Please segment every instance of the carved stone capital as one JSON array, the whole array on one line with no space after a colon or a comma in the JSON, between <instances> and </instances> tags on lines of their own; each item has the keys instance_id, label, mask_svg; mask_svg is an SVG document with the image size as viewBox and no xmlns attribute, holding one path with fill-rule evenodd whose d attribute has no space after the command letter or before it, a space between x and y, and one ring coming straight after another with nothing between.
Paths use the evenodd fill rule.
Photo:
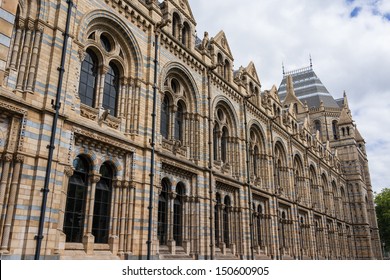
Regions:
<instances>
[{"instance_id":1,"label":"carved stone capital","mask_svg":"<svg viewBox=\"0 0 390 280\"><path fill-rule=\"evenodd\" d=\"M170 194L169 192L169 196L171 199L175 199L177 195L176 192L171 192Z\"/></svg>"},{"instance_id":2,"label":"carved stone capital","mask_svg":"<svg viewBox=\"0 0 390 280\"><path fill-rule=\"evenodd\" d=\"M25 19L21 18L19 18L19 21L17 23L17 27L20 29L24 29L25 27Z\"/></svg>"},{"instance_id":3,"label":"carved stone capital","mask_svg":"<svg viewBox=\"0 0 390 280\"><path fill-rule=\"evenodd\" d=\"M6 162L11 162L13 158L13 155L9 153L7 153L3 155L3 160Z\"/></svg>"},{"instance_id":4,"label":"carved stone capital","mask_svg":"<svg viewBox=\"0 0 390 280\"><path fill-rule=\"evenodd\" d=\"M16 155L15 157L15 161L18 163L22 163L24 160L24 156L22 155Z\"/></svg>"},{"instance_id":5,"label":"carved stone capital","mask_svg":"<svg viewBox=\"0 0 390 280\"><path fill-rule=\"evenodd\" d=\"M73 176L74 172L74 168L70 166L66 166L64 169L64 172L67 177L69 177Z\"/></svg>"},{"instance_id":6,"label":"carved stone capital","mask_svg":"<svg viewBox=\"0 0 390 280\"><path fill-rule=\"evenodd\" d=\"M35 24L33 20L29 18L27 21L27 27L29 31L34 31L35 27Z\"/></svg>"},{"instance_id":7,"label":"carved stone capital","mask_svg":"<svg viewBox=\"0 0 390 280\"><path fill-rule=\"evenodd\" d=\"M130 182L126 181L123 181L122 185L124 188L128 188L130 186Z\"/></svg>"},{"instance_id":8,"label":"carved stone capital","mask_svg":"<svg viewBox=\"0 0 390 280\"><path fill-rule=\"evenodd\" d=\"M92 183L96 183L100 181L101 176L97 174L92 174L90 177L91 184Z\"/></svg>"},{"instance_id":9,"label":"carved stone capital","mask_svg":"<svg viewBox=\"0 0 390 280\"><path fill-rule=\"evenodd\" d=\"M81 47L78 51L78 55L80 62L83 62L86 56L86 53Z\"/></svg>"}]
</instances>

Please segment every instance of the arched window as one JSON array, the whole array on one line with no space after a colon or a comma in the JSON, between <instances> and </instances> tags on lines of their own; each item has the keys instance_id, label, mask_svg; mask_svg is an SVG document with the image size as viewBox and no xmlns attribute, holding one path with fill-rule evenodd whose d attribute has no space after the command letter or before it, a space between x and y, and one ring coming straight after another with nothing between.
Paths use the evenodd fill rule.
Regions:
<instances>
[{"instance_id":1,"label":"arched window","mask_svg":"<svg viewBox=\"0 0 390 280\"><path fill-rule=\"evenodd\" d=\"M68 186L65 212L64 219L64 225L63 229L66 236L66 242L82 242L83 230L84 230L85 206L86 199L88 188L88 176L90 168L87 161L83 157L79 156L73 161L74 173L70 178Z\"/></svg>"},{"instance_id":2,"label":"arched window","mask_svg":"<svg viewBox=\"0 0 390 280\"><path fill-rule=\"evenodd\" d=\"M180 102L179 101L177 108L177 110L175 114L175 138L176 140L183 141L183 135L184 117L184 111L183 104Z\"/></svg>"},{"instance_id":3,"label":"arched window","mask_svg":"<svg viewBox=\"0 0 390 280\"><path fill-rule=\"evenodd\" d=\"M257 178L258 174L258 164L259 148L256 146L255 145L253 152L253 173Z\"/></svg>"},{"instance_id":4,"label":"arched window","mask_svg":"<svg viewBox=\"0 0 390 280\"><path fill-rule=\"evenodd\" d=\"M337 140L339 138L338 135L338 124L336 120L335 119L332 123L332 128L334 139L335 140Z\"/></svg>"},{"instance_id":5,"label":"arched window","mask_svg":"<svg viewBox=\"0 0 390 280\"><path fill-rule=\"evenodd\" d=\"M160 246L161 245L166 245L167 243L167 232L168 226L167 228L168 218L168 199L169 181L165 179L162 182L162 188L161 192L159 196L158 205L158 221L157 234Z\"/></svg>"},{"instance_id":6,"label":"arched window","mask_svg":"<svg viewBox=\"0 0 390 280\"><path fill-rule=\"evenodd\" d=\"M275 171L276 173L276 180L277 186L281 187L281 161L280 159L276 161Z\"/></svg>"},{"instance_id":7,"label":"arched window","mask_svg":"<svg viewBox=\"0 0 390 280\"><path fill-rule=\"evenodd\" d=\"M216 124L214 125L213 134L213 146L214 160L218 160L218 149L219 145L218 140L219 139L218 135L219 131L219 127L218 124Z\"/></svg>"},{"instance_id":8,"label":"arched window","mask_svg":"<svg viewBox=\"0 0 390 280\"><path fill-rule=\"evenodd\" d=\"M81 102L82 103L88 106L93 107L95 106L96 86L97 80L98 60L96 56L92 51L88 49L86 53L85 58L82 63L81 67L79 87L78 91Z\"/></svg>"},{"instance_id":9,"label":"arched window","mask_svg":"<svg viewBox=\"0 0 390 280\"><path fill-rule=\"evenodd\" d=\"M170 108L170 104L169 99L167 95L165 95L161 106L161 111L160 126L160 130L161 134L164 138L168 139L169 135L169 124Z\"/></svg>"},{"instance_id":10,"label":"arched window","mask_svg":"<svg viewBox=\"0 0 390 280\"><path fill-rule=\"evenodd\" d=\"M105 76L105 81L103 97L103 108L108 109L110 110L110 114L114 116L116 116L117 110L117 104L119 89L119 79L120 77L118 68L112 63L110 63L108 72Z\"/></svg>"},{"instance_id":11,"label":"arched window","mask_svg":"<svg viewBox=\"0 0 390 280\"><path fill-rule=\"evenodd\" d=\"M218 69L218 73L223 76L223 58L221 54L219 52L217 56Z\"/></svg>"},{"instance_id":12,"label":"arched window","mask_svg":"<svg viewBox=\"0 0 390 280\"><path fill-rule=\"evenodd\" d=\"M183 235L182 237L183 229L183 206L184 202L185 188L183 184L179 183L176 188L176 196L174 200L174 205L173 226L173 237L176 242L177 247L182 245Z\"/></svg>"},{"instance_id":13,"label":"arched window","mask_svg":"<svg viewBox=\"0 0 390 280\"><path fill-rule=\"evenodd\" d=\"M182 32L182 36L181 41L182 39L182 44L187 47L189 47L190 35L190 27L186 21L183 25Z\"/></svg>"},{"instance_id":14,"label":"arched window","mask_svg":"<svg viewBox=\"0 0 390 280\"><path fill-rule=\"evenodd\" d=\"M224 201L225 207L223 211L223 226L224 238L224 242L227 248L229 248L230 244L230 232L229 219L229 215L231 204L230 197L226 195Z\"/></svg>"},{"instance_id":15,"label":"arched window","mask_svg":"<svg viewBox=\"0 0 390 280\"><path fill-rule=\"evenodd\" d=\"M95 243L108 243L109 232L110 218L111 201L112 193L112 182L114 174L112 167L106 162L101 166L100 171L101 177L99 181L96 185L95 197L93 218L92 233L95 238Z\"/></svg>"},{"instance_id":16,"label":"arched window","mask_svg":"<svg viewBox=\"0 0 390 280\"><path fill-rule=\"evenodd\" d=\"M319 120L315 120L314 122L314 126L315 132L319 131L320 135L321 136L322 136L322 132L321 123Z\"/></svg>"},{"instance_id":17,"label":"arched window","mask_svg":"<svg viewBox=\"0 0 390 280\"><path fill-rule=\"evenodd\" d=\"M181 24L180 21L180 17L177 13L173 13L172 24L172 33L173 37L178 38L179 36L179 25Z\"/></svg>"},{"instance_id":18,"label":"arched window","mask_svg":"<svg viewBox=\"0 0 390 280\"><path fill-rule=\"evenodd\" d=\"M262 245L262 216L263 214L262 207L259 203L258 208L257 224L258 232L257 230L258 235L257 237L258 243L261 247Z\"/></svg>"},{"instance_id":19,"label":"arched window","mask_svg":"<svg viewBox=\"0 0 390 280\"><path fill-rule=\"evenodd\" d=\"M228 131L226 127L225 126L222 130L221 145L221 158L222 162L226 163L227 161L227 155L228 137Z\"/></svg>"},{"instance_id":20,"label":"arched window","mask_svg":"<svg viewBox=\"0 0 390 280\"><path fill-rule=\"evenodd\" d=\"M214 217L215 235L215 241L217 246L219 246L220 234L220 217L221 201L221 197L219 193L217 193L216 196L216 203L214 209Z\"/></svg>"},{"instance_id":21,"label":"arched window","mask_svg":"<svg viewBox=\"0 0 390 280\"><path fill-rule=\"evenodd\" d=\"M230 79L230 64L228 60L225 60L224 67L224 71L223 76L228 82Z\"/></svg>"}]
</instances>

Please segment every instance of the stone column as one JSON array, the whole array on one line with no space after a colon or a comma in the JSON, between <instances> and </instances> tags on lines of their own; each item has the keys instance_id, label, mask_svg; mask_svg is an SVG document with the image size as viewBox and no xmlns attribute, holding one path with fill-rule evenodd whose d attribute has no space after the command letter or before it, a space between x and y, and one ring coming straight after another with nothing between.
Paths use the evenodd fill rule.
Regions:
<instances>
[{"instance_id":1,"label":"stone column","mask_svg":"<svg viewBox=\"0 0 390 280\"><path fill-rule=\"evenodd\" d=\"M122 188L122 182L118 180L114 180L112 186L113 184L113 192L112 201L111 206L112 204L112 209L111 213L112 221L111 233L109 237L109 243L111 252L115 255L118 253L119 247L118 226L118 214L119 208L118 204L119 204L120 195Z\"/></svg>"},{"instance_id":2,"label":"stone column","mask_svg":"<svg viewBox=\"0 0 390 280\"><path fill-rule=\"evenodd\" d=\"M13 157L11 153L6 153L3 157L3 168L1 176L0 187L0 211L2 212L4 204L6 204L5 200L7 188L7 184L10 173L9 174L10 165L12 161ZM3 215L0 215L0 227L3 223ZM3 232L1 230L0 237Z\"/></svg>"},{"instance_id":3,"label":"stone column","mask_svg":"<svg viewBox=\"0 0 390 280\"><path fill-rule=\"evenodd\" d=\"M94 241L95 238L92 234L92 228L94 209L95 192L97 183L100 179L100 175L94 174L90 177L90 190L87 196L87 200L89 201L87 210L87 225L86 234L83 238L84 249L87 254L91 254L93 253Z\"/></svg>"},{"instance_id":4,"label":"stone column","mask_svg":"<svg viewBox=\"0 0 390 280\"><path fill-rule=\"evenodd\" d=\"M27 24L26 37L25 35L24 47L23 47L19 70L16 87L17 90L23 90L25 80L25 76L26 68L27 67L29 54L32 35L32 33L34 29L34 23L33 21L29 19Z\"/></svg>"},{"instance_id":5,"label":"stone column","mask_svg":"<svg viewBox=\"0 0 390 280\"><path fill-rule=\"evenodd\" d=\"M104 65L104 66L101 67L101 69L98 84L97 96L96 100L97 100L97 104L94 106L98 108L98 109L103 108L103 100L104 92L105 80L105 76L108 72L109 71L109 67ZM96 101L94 102L96 103Z\"/></svg>"},{"instance_id":6,"label":"stone column","mask_svg":"<svg viewBox=\"0 0 390 280\"><path fill-rule=\"evenodd\" d=\"M28 76L27 85L27 91L33 91L33 85L37 67L38 63L38 56L41 39L41 38L44 28L42 24L38 24L35 35L34 43L32 51L30 67Z\"/></svg>"},{"instance_id":7,"label":"stone column","mask_svg":"<svg viewBox=\"0 0 390 280\"><path fill-rule=\"evenodd\" d=\"M124 181L123 186L122 193L120 197L121 202L121 210L119 223L120 223L119 229L120 227L119 234L119 252L120 254L124 252L125 250L125 233L126 221L128 217L127 214L127 200L129 183Z\"/></svg>"},{"instance_id":8,"label":"stone column","mask_svg":"<svg viewBox=\"0 0 390 280\"><path fill-rule=\"evenodd\" d=\"M15 165L13 173L12 178L10 189L10 192L8 200L8 204L6 210L4 227L1 245L1 251L8 251L9 247L9 240L11 229L11 227L13 223L13 221L12 221L15 209L16 197L18 186L21 168L24 158L22 155L17 155L15 158Z\"/></svg>"},{"instance_id":9,"label":"stone column","mask_svg":"<svg viewBox=\"0 0 390 280\"><path fill-rule=\"evenodd\" d=\"M168 240L167 242L169 250L173 256L174 254L175 256L176 244L176 243L173 236L173 229L174 209L174 201L176 197L177 194L175 192L171 192L169 193L169 197L168 210L169 208L168 215Z\"/></svg>"},{"instance_id":10,"label":"stone column","mask_svg":"<svg viewBox=\"0 0 390 280\"><path fill-rule=\"evenodd\" d=\"M64 175L60 198L60 204L58 218L57 231L56 242L56 246L55 253L60 254L65 248L66 236L63 231L64 220L64 216L66 208L67 195L67 191L70 177L72 177L74 173L74 169L70 166L66 166L64 169Z\"/></svg>"},{"instance_id":11,"label":"stone column","mask_svg":"<svg viewBox=\"0 0 390 280\"><path fill-rule=\"evenodd\" d=\"M20 48L21 41L23 33L23 31L25 27L25 23L24 19L19 19L18 23L16 25L16 31L14 43L11 56L10 63L10 68L14 70L16 70L17 64L17 60Z\"/></svg>"},{"instance_id":12,"label":"stone column","mask_svg":"<svg viewBox=\"0 0 390 280\"><path fill-rule=\"evenodd\" d=\"M126 253L129 254L132 250L132 227L134 215L134 204L135 188L132 186L130 186L128 191L129 195L127 214L128 219L127 220L127 227L126 225L127 231L125 236L126 242Z\"/></svg>"}]
</instances>

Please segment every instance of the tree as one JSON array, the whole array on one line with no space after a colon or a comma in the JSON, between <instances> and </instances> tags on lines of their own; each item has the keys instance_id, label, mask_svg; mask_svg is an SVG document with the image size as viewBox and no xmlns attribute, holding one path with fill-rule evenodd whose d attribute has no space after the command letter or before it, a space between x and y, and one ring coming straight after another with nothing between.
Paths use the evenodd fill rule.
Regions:
<instances>
[{"instance_id":1,"label":"tree","mask_svg":"<svg viewBox=\"0 0 390 280\"><path fill-rule=\"evenodd\" d=\"M376 205L377 206L375 206L379 229L382 244L383 243L385 243L385 251L387 255L390 250L390 188L384 188L378 195L377 193L374 200Z\"/></svg>"}]
</instances>

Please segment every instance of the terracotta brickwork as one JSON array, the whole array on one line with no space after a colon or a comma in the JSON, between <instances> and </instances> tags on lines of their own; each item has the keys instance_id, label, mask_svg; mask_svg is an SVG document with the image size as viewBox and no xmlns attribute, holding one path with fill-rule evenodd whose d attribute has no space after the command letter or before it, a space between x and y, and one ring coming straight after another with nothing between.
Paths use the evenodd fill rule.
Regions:
<instances>
[{"instance_id":1,"label":"terracotta brickwork","mask_svg":"<svg viewBox=\"0 0 390 280\"><path fill-rule=\"evenodd\" d=\"M233 67L234 58L224 31L210 37L206 32L201 40L195 36L196 21L187 0L154 1L74 0L71 10L70 31L65 59L63 82L43 235L41 259L145 259L147 254L153 99L153 90L157 88L155 165L151 256L155 259L250 259L252 252L255 259L382 259L364 139L354 125L346 96L337 109L323 105L310 108L295 97L292 81L288 86L286 98L281 100L277 88L262 89L255 66L252 62L236 71ZM3 259L30 259L34 257L48 156L48 150L54 113L52 102L56 97L68 6L67 1L33 0L8 1L2 0L0 6L0 248ZM332 121L337 121L336 137L332 137ZM322 121L321 129L315 129L314 120ZM154 51L156 37L159 49L156 58ZM154 71L155 60L159 61L158 70Z\"/></svg>"}]
</instances>

